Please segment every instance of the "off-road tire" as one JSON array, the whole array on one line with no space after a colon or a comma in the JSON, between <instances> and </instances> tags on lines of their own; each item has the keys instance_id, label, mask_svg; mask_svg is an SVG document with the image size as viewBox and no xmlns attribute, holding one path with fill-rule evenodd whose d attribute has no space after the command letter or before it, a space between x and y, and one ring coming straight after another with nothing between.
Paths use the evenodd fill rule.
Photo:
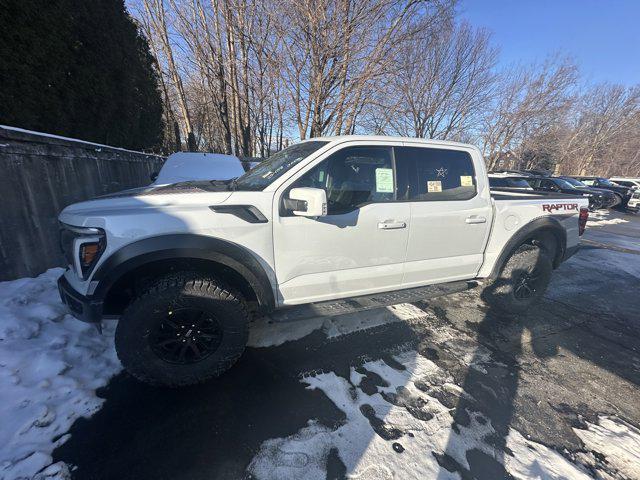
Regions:
<instances>
[{"instance_id":1,"label":"off-road tire","mask_svg":"<svg viewBox=\"0 0 640 480\"><path fill-rule=\"evenodd\" d=\"M486 303L495 308L508 313L521 313L526 311L544 295L550 281L553 268L550 255L541 247L530 245L523 245L516 250L505 263L499 275L483 292L482 297ZM535 282L525 288L521 283L528 274L530 278L535 277ZM522 298L522 292L533 289L528 296Z\"/></svg>"},{"instance_id":2,"label":"off-road tire","mask_svg":"<svg viewBox=\"0 0 640 480\"><path fill-rule=\"evenodd\" d=\"M240 294L227 287L221 281L200 276L196 273L182 272L164 277L148 287L129 304L116 327L115 340L117 354L127 372L142 382L156 386L177 387L198 384L220 375L230 368L241 356L247 343L249 315L245 301ZM167 313L179 309L191 311L201 310L216 320L220 333L219 346L206 357L194 363L184 364L170 363L157 354L151 340L160 323L166 321Z\"/></svg>"}]
</instances>

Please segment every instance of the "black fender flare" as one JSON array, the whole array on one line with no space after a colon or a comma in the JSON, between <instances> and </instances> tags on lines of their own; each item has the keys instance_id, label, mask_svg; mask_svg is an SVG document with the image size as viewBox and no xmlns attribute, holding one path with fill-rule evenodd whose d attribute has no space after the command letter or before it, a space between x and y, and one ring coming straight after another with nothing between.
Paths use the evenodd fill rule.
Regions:
<instances>
[{"instance_id":1,"label":"black fender flare","mask_svg":"<svg viewBox=\"0 0 640 480\"><path fill-rule=\"evenodd\" d=\"M98 283L91 297L98 300L104 300L111 287L125 274L137 268L149 263L161 260L182 259L192 259L207 260L221 264L235 271L247 281L255 293L261 309L268 310L273 309L275 305L275 298L269 277L264 268L256 258L254 254L244 247L229 241L217 238L193 234L172 234L146 238L126 245L113 253L98 267L91 280Z\"/></svg>"},{"instance_id":2,"label":"black fender flare","mask_svg":"<svg viewBox=\"0 0 640 480\"><path fill-rule=\"evenodd\" d=\"M542 230L552 232L558 241L558 247L553 260L554 269L558 267L564 256L566 250L567 240L566 230L561 223L556 217L568 218L574 215L557 215L537 218L528 223L515 232L515 233L504 246L496 261L489 277L491 279L497 278L503 266L516 249L526 242L530 238L534 237L536 233Z\"/></svg>"}]
</instances>

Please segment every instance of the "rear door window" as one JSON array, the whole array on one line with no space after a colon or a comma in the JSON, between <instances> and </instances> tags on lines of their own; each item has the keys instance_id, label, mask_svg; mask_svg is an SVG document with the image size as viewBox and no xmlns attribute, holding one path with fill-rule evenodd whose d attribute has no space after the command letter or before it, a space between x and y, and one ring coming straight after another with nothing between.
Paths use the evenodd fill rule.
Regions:
<instances>
[{"instance_id":1,"label":"rear door window","mask_svg":"<svg viewBox=\"0 0 640 480\"><path fill-rule=\"evenodd\" d=\"M400 187L398 194L398 200L423 201L442 201L465 200L473 198L477 192L476 178L472 159L469 153L463 151L425 147L394 147L398 180Z\"/></svg>"}]
</instances>

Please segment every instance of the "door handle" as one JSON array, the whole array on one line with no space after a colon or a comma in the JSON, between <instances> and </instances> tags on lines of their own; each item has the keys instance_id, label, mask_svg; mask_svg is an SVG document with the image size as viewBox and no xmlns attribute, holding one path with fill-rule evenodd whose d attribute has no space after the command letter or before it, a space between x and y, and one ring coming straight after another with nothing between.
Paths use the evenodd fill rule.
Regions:
<instances>
[{"instance_id":1,"label":"door handle","mask_svg":"<svg viewBox=\"0 0 640 480\"><path fill-rule=\"evenodd\" d=\"M473 215L466 218L465 221L468 224L477 224L486 223L487 219L485 217Z\"/></svg>"},{"instance_id":2,"label":"door handle","mask_svg":"<svg viewBox=\"0 0 640 480\"><path fill-rule=\"evenodd\" d=\"M386 221L378 223L378 228L384 230L399 229L406 228L406 222L400 222L392 220L386 220Z\"/></svg>"}]
</instances>

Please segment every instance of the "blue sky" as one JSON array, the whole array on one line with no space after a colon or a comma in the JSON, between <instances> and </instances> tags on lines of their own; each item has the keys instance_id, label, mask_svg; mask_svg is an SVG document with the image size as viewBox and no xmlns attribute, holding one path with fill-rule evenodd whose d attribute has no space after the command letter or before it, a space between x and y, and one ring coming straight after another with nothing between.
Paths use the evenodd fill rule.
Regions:
<instances>
[{"instance_id":1,"label":"blue sky","mask_svg":"<svg viewBox=\"0 0 640 480\"><path fill-rule=\"evenodd\" d=\"M575 57L585 81L618 83L632 85L640 83L640 0L461 0L459 7L460 16L476 27L485 27L491 31L494 44L501 49L500 64L527 63L543 60L546 56L557 52Z\"/></svg>"}]
</instances>

